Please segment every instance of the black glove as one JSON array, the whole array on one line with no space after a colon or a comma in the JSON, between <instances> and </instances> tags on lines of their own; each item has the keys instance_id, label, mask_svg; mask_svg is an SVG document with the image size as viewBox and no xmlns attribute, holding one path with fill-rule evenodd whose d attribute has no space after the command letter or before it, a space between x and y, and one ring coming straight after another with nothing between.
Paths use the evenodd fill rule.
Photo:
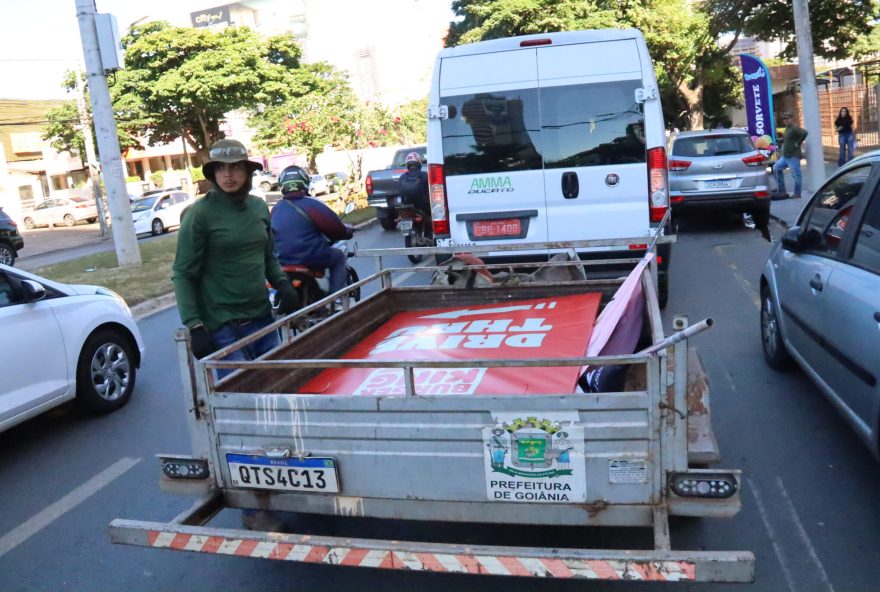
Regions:
<instances>
[{"instance_id":1,"label":"black glove","mask_svg":"<svg viewBox=\"0 0 880 592\"><path fill-rule=\"evenodd\" d=\"M280 284L276 289L280 296L279 313L282 315L287 315L299 309L300 305L299 298L296 291L289 282L285 281Z\"/></svg>"},{"instance_id":2,"label":"black glove","mask_svg":"<svg viewBox=\"0 0 880 592\"><path fill-rule=\"evenodd\" d=\"M212 338L203 325L199 325L190 329L191 346L193 355L198 359L205 357L216 351Z\"/></svg>"}]
</instances>

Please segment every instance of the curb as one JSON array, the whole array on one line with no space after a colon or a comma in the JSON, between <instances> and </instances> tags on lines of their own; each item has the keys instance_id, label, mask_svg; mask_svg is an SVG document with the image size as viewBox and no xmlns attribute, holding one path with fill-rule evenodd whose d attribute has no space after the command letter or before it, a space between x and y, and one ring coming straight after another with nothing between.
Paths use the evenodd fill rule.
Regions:
<instances>
[{"instance_id":1,"label":"curb","mask_svg":"<svg viewBox=\"0 0 880 592\"><path fill-rule=\"evenodd\" d=\"M176 305L176 295L172 292L140 303L130 308L134 320L138 321L168 309ZM361 229L377 223L377 218L373 218L354 226L355 229Z\"/></svg>"}]
</instances>

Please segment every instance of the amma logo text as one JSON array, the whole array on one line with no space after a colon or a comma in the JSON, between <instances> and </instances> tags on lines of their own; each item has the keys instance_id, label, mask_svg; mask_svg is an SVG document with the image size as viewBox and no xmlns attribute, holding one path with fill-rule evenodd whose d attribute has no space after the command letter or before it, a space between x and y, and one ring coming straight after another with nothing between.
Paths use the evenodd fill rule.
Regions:
<instances>
[{"instance_id":1,"label":"amma logo text","mask_svg":"<svg viewBox=\"0 0 880 592\"><path fill-rule=\"evenodd\" d=\"M472 180L468 194L485 193L511 192L514 191L511 180L509 176L497 177L476 178Z\"/></svg>"}]
</instances>

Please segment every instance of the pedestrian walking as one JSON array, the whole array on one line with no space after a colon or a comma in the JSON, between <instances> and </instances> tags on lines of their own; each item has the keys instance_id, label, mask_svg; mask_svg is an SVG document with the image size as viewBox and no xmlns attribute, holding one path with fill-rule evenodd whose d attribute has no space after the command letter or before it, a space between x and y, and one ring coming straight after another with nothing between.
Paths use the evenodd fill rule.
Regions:
<instances>
[{"instance_id":1,"label":"pedestrian walking","mask_svg":"<svg viewBox=\"0 0 880 592\"><path fill-rule=\"evenodd\" d=\"M801 198L802 186L801 160L802 156L801 147L808 134L806 130L794 124L793 116L789 113L783 113L783 121L785 128L781 150L781 156L773 166L773 171L777 184L779 199L786 199L790 197L787 193L783 172L785 168L790 168L794 186L794 193L793 198L797 199Z\"/></svg>"},{"instance_id":2,"label":"pedestrian walking","mask_svg":"<svg viewBox=\"0 0 880 592\"><path fill-rule=\"evenodd\" d=\"M236 140L224 139L215 143L209 151L210 159L202 168L205 177L214 186L204 197L191 206L182 219L173 269L173 283L181 321L190 331L192 350L195 357L202 358L268 326L273 321L266 280L281 294L281 311L286 314L295 310L296 294L276 258L269 211L264 200L250 195L253 173L263 168L261 164L249 160L245 146ZM225 360L253 360L279 345L278 333L271 331L246 347L226 356ZM279 530L283 524L273 513L245 509L242 519L245 527L263 530ZM218 379L230 374L233 370L217 370Z\"/></svg>"},{"instance_id":3,"label":"pedestrian walking","mask_svg":"<svg viewBox=\"0 0 880 592\"><path fill-rule=\"evenodd\" d=\"M839 110L838 115L834 122L834 126L838 133L839 149L839 153L838 166L843 165L854 157L855 141L855 136L853 126L853 119L849 112L848 108L844 107Z\"/></svg>"}]
</instances>

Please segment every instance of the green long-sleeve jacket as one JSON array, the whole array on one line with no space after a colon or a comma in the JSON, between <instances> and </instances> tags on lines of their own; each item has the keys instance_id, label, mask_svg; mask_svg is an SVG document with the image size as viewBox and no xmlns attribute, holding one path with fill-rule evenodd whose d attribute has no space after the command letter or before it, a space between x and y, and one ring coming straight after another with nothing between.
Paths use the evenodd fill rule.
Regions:
<instances>
[{"instance_id":1,"label":"green long-sleeve jacket","mask_svg":"<svg viewBox=\"0 0 880 592\"><path fill-rule=\"evenodd\" d=\"M271 314L266 283L267 278L275 288L287 279L276 258L268 208L264 201L251 195L240 201L217 189L213 189L187 211L181 223L175 260L173 266L173 283L181 320L189 328L200 322L211 332L230 320L258 318Z\"/></svg>"}]
</instances>

